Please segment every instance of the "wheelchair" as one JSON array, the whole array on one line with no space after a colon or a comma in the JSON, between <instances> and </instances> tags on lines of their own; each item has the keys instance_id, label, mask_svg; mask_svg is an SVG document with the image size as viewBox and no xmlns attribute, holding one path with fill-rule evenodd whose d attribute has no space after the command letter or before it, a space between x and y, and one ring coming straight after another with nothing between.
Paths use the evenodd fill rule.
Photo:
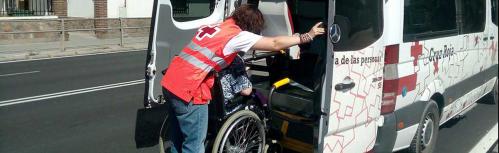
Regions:
<instances>
[{"instance_id":1,"label":"wheelchair","mask_svg":"<svg viewBox=\"0 0 499 153\"><path fill-rule=\"evenodd\" d=\"M314 125L318 124L318 118L320 114L320 96L325 64L319 55L303 53L300 60L291 60L284 54L277 52L271 52L253 56L244 59L251 72L250 79L253 84L254 91L252 96L237 96L229 101L225 101L221 88L219 77L215 73L215 83L212 89L212 99L209 105L209 121L208 134L205 142L206 152L219 153L234 153L293 152L312 152L314 141ZM167 131L167 121L165 118L160 134L160 152L168 152L169 146Z\"/></svg>"},{"instance_id":2,"label":"wheelchair","mask_svg":"<svg viewBox=\"0 0 499 153\"><path fill-rule=\"evenodd\" d=\"M248 152L252 153L269 152L288 152L292 151L299 152L313 152L314 136L314 125L318 124L320 113L320 98L325 66L321 55L310 53L303 53L300 60L289 60L287 55L276 52L272 52L245 58L245 64L250 68L249 72L255 72L250 75L254 90L252 96L238 96L229 101L224 101L220 82L217 76L212 92L213 98L209 105L209 127L206 145L207 147L206 152L219 153L231 153ZM259 75L257 72L264 73Z\"/></svg>"}]
</instances>

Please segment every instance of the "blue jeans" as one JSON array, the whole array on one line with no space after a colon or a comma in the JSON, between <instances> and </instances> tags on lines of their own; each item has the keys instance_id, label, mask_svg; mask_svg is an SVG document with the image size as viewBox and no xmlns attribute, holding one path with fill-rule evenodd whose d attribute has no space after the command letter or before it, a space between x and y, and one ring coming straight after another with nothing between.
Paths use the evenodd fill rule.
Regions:
<instances>
[{"instance_id":1,"label":"blue jeans","mask_svg":"<svg viewBox=\"0 0 499 153\"><path fill-rule=\"evenodd\" d=\"M177 97L173 94L167 90L163 88L163 94L167 99L170 106L168 111L169 115L168 120L169 125L168 126L170 138L171 142L173 143L171 149L171 153L204 153L205 151L204 143L206 138L208 126L208 105L195 105L191 102L187 103Z\"/></svg>"}]
</instances>

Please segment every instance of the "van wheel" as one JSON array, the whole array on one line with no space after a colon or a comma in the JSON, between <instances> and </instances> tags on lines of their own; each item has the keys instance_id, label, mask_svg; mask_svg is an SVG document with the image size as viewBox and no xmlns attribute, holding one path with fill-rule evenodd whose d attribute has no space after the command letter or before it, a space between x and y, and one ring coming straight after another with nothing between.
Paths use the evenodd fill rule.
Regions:
<instances>
[{"instance_id":1,"label":"van wheel","mask_svg":"<svg viewBox=\"0 0 499 153\"><path fill-rule=\"evenodd\" d=\"M212 153L248 153L246 152L255 153L263 153L265 145L265 134L263 122L260 119L254 112L247 110L243 110L234 114L227 119L218 133L214 142L212 150Z\"/></svg>"},{"instance_id":2,"label":"van wheel","mask_svg":"<svg viewBox=\"0 0 499 153\"><path fill-rule=\"evenodd\" d=\"M493 89L489 94L490 100L492 100L488 103L491 104L497 104L498 102L499 91L498 87L498 83L499 79L498 81L497 79ZM486 100L488 100L487 98Z\"/></svg>"},{"instance_id":3,"label":"van wheel","mask_svg":"<svg viewBox=\"0 0 499 153\"><path fill-rule=\"evenodd\" d=\"M430 100L427 104L423 113L423 115L419 123L419 125L416 134L413 139L409 148L409 152L414 153L432 153L435 147L439 129L439 120L440 118L439 111L437 103L433 100Z\"/></svg>"}]
</instances>

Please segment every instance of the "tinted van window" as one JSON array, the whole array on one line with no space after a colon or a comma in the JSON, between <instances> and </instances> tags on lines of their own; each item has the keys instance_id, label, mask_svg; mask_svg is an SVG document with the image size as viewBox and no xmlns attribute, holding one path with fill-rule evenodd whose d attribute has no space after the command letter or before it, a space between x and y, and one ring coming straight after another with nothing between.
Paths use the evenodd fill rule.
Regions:
<instances>
[{"instance_id":1,"label":"tinted van window","mask_svg":"<svg viewBox=\"0 0 499 153\"><path fill-rule=\"evenodd\" d=\"M468 33L483 32L483 31L485 27L485 17L486 15L485 0L461 0L462 12L462 19L463 23L462 28L462 33L466 34Z\"/></svg>"},{"instance_id":2,"label":"tinted van window","mask_svg":"<svg viewBox=\"0 0 499 153\"><path fill-rule=\"evenodd\" d=\"M215 5L215 0L171 0L173 7L173 18L177 21L181 22L185 21L189 21L203 18L208 17L213 12Z\"/></svg>"},{"instance_id":3,"label":"tinted van window","mask_svg":"<svg viewBox=\"0 0 499 153\"><path fill-rule=\"evenodd\" d=\"M342 34L339 42L334 45L335 51L341 51L358 50L364 48L368 46L374 42L381 36L383 27L382 6L383 0L337 0L336 2L335 11L336 15L333 21L340 26Z\"/></svg>"},{"instance_id":4,"label":"tinted van window","mask_svg":"<svg viewBox=\"0 0 499 153\"><path fill-rule=\"evenodd\" d=\"M442 37L457 34L456 17L456 7L455 0L405 0L404 7L404 41L409 41L439 37Z\"/></svg>"},{"instance_id":5,"label":"tinted van window","mask_svg":"<svg viewBox=\"0 0 499 153\"><path fill-rule=\"evenodd\" d=\"M492 20L495 25L498 25L498 0L491 0L492 8L491 7L492 11Z\"/></svg>"}]
</instances>

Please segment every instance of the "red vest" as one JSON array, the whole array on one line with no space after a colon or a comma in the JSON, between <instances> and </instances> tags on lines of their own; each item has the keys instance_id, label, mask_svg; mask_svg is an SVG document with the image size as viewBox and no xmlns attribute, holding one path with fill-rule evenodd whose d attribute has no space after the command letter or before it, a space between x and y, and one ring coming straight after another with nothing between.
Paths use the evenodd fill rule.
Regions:
<instances>
[{"instance_id":1,"label":"red vest","mask_svg":"<svg viewBox=\"0 0 499 153\"><path fill-rule=\"evenodd\" d=\"M229 19L218 25L205 26L201 27L188 45L182 49L179 55L174 57L165 74L161 82L161 85L175 95L186 102L193 101L194 104L207 104L210 99L211 101L211 91L214 81L214 75L207 75L212 71L219 71L229 65L238 53L234 53L228 56L223 56L223 49L229 40L241 32L241 30L232 19Z\"/></svg>"}]
</instances>

